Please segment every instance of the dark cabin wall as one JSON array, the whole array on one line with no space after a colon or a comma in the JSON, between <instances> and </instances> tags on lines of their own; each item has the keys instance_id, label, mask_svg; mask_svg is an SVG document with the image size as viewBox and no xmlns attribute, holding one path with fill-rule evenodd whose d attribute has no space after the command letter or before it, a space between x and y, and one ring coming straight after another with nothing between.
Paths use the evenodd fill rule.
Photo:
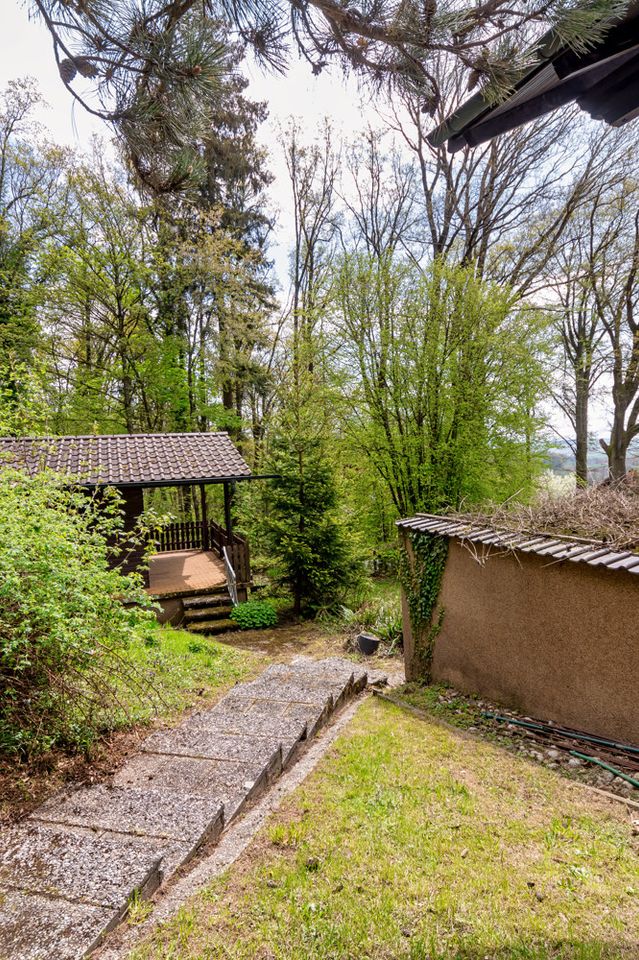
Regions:
<instances>
[{"instance_id":1,"label":"dark cabin wall","mask_svg":"<svg viewBox=\"0 0 639 960\"><path fill-rule=\"evenodd\" d=\"M131 531L135 529L138 520L144 511L144 492L142 487L127 487L125 488L118 488L118 492L122 498L122 505L124 517L124 531ZM127 551L126 558L122 568L123 573L129 573L137 569L142 561L144 552L144 548L140 546ZM147 586L149 582L148 570L140 570Z\"/></svg>"},{"instance_id":2,"label":"dark cabin wall","mask_svg":"<svg viewBox=\"0 0 639 960\"><path fill-rule=\"evenodd\" d=\"M142 487L128 487L117 489L123 501L124 523L126 531L134 529L138 519L144 511L144 492Z\"/></svg>"}]
</instances>

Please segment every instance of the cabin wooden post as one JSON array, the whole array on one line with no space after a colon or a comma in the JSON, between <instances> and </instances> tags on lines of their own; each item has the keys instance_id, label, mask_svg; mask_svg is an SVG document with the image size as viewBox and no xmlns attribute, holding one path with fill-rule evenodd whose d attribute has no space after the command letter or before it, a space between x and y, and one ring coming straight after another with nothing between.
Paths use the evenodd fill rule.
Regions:
<instances>
[{"instance_id":1,"label":"cabin wooden post","mask_svg":"<svg viewBox=\"0 0 639 960\"><path fill-rule=\"evenodd\" d=\"M205 552L210 550L209 531L207 509L207 505L206 488L204 484L200 484L199 487L200 491L201 505L202 531L202 548Z\"/></svg>"},{"instance_id":2,"label":"cabin wooden post","mask_svg":"<svg viewBox=\"0 0 639 960\"><path fill-rule=\"evenodd\" d=\"M229 544L233 542L232 506L235 483L224 482L224 499L225 521L227 536Z\"/></svg>"}]
</instances>

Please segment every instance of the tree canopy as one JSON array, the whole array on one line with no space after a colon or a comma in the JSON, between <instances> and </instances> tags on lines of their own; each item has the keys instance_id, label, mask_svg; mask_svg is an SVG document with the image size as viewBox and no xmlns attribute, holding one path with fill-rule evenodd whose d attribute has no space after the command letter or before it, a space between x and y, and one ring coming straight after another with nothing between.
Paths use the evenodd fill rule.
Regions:
<instances>
[{"instance_id":1,"label":"tree canopy","mask_svg":"<svg viewBox=\"0 0 639 960\"><path fill-rule=\"evenodd\" d=\"M192 177L196 138L203 132L220 97L221 80L233 68L227 45L237 41L270 68L284 71L291 48L296 48L316 75L334 60L374 85L418 94L420 109L432 115L442 99L442 85L436 69L437 57L447 56L449 71L461 68L467 72L469 88L481 82L485 91L496 97L508 90L531 58L531 46L548 29L574 47L582 50L604 34L612 18L626 10L622 0L590 0L578 3L567 0L489 0L470 4L455 0L409 0L398 5L392 0L365 0L359 5L331 0L150 0L142 6L134 0L32 0L32 7L50 31L60 76L73 97L95 114L114 124L142 181L158 192L178 189ZM88 80L92 94L83 92Z\"/></svg>"}]
</instances>

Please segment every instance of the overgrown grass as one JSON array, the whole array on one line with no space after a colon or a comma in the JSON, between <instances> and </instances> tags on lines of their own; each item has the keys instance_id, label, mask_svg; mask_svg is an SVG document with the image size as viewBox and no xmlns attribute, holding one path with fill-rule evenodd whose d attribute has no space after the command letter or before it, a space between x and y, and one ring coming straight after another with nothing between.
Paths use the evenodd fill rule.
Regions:
<instances>
[{"instance_id":1,"label":"overgrown grass","mask_svg":"<svg viewBox=\"0 0 639 960\"><path fill-rule=\"evenodd\" d=\"M150 632L149 641L133 644L128 651L129 657L141 675L148 678L152 686L151 696L139 698L127 691L123 695L122 708L115 717L105 718L105 722L116 728L133 723L145 722L156 716L165 717L180 712L195 703L205 701L221 690L243 679L261 664L261 659L254 654L215 641L207 637L199 637L186 631L159 625Z\"/></svg>"},{"instance_id":2,"label":"overgrown grass","mask_svg":"<svg viewBox=\"0 0 639 960\"><path fill-rule=\"evenodd\" d=\"M546 770L373 699L363 705L352 724L304 786L295 793L234 868L182 908L178 915L130 955L130 960L212 960L223 957L238 960L486 960L616 960L636 958L639 939L639 872L624 808L591 796Z\"/></svg>"}]
</instances>

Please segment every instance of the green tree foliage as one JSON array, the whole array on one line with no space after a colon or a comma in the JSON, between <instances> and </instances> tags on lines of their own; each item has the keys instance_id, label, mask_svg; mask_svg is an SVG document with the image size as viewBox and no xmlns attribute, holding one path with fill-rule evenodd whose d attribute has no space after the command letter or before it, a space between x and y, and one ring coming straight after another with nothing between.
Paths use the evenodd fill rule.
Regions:
<instances>
[{"instance_id":1,"label":"green tree foliage","mask_svg":"<svg viewBox=\"0 0 639 960\"><path fill-rule=\"evenodd\" d=\"M325 381L327 375L320 346L315 340L306 339L304 347L294 335L290 342L291 358L279 395L280 409L276 423L272 427L266 469L278 479L265 487L261 505L254 509L252 523L257 526L274 562L274 578L291 589L296 612L314 613L335 606L361 577L361 561L354 529L345 516L343 494L336 475L337 461L331 453L334 412L331 408L331 394Z\"/></svg>"},{"instance_id":2,"label":"green tree foliage","mask_svg":"<svg viewBox=\"0 0 639 960\"><path fill-rule=\"evenodd\" d=\"M86 494L62 486L58 478L42 474L34 478L7 469L0 471L0 752L8 754L35 754L57 744L69 745L86 744L119 708L122 693L127 690L143 697L149 693L148 679L139 674L126 654L132 644L138 643L151 618L141 584L109 567L110 551L106 540L116 538L121 524L116 501L102 501L98 510Z\"/></svg>"},{"instance_id":3,"label":"green tree foliage","mask_svg":"<svg viewBox=\"0 0 639 960\"><path fill-rule=\"evenodd\" d=\"M0 95L0 379L6 404L20 402L20 374L25 364L32 361L38 340L37 297L48 278L37 269L39 252L45 242L55 234L64 207L65 193L60 176L64 163L64 152L46 143L32 117L34 109L42 101L32 81L12 81Z\"/></svg>"},{"instance_id":4,"label":"green tree foliage","mask_svg":"<svg viewBox=\"0 0 639 960\"><path fill-rule=\"evenodd\" d=\"M409 263L356 255L345 257L336 276L335 333L340 340L339 364L348 381L343 397L348 435L384 482L396 511L402 515L487 499L530 494L540 463L533 440L540 425L538 406L544 391L545 319L533 310L513 306L507 290L477 281L471 268L451 268L437 261L425 272Z\"/></svg>"}]
</instances>

